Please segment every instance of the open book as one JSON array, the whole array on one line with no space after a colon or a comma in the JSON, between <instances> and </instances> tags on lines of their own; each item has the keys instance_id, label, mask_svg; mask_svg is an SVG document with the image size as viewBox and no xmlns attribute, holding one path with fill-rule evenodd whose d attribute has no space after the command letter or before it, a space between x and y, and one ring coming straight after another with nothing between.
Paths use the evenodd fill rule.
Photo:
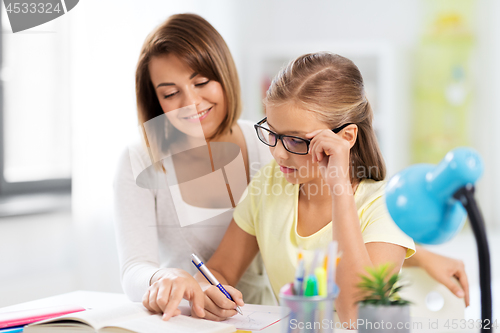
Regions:
<instances>
[{"instance_id":1,"label":"open book","mask_svg":"<svg viewBox=\"0 0 500 333\"><path fill-rule=\"evenodd\" d=\"M113 307L97 308L42 321L26 326L23 332L30 333L39 333L76 332L123 333L127 332L150 333L188 333L192 332L213 333L228 333L236 331L235 326L229 324L193 318L183 315L173 317L168 321L163 321L161 315L157 314L152 314L139 303L130 303Z\"/></svg>"}]
</instances>

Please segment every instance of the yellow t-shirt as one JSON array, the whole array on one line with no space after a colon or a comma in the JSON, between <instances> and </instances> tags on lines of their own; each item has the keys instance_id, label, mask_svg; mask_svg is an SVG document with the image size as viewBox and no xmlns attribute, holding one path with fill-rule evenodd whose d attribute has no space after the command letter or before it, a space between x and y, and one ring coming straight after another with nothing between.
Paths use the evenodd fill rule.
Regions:
<instances>
[{"instance_id":1,"label":"yellow t-shirt","mask_svg":"<svg viewBox=\"0 0 500 333\"><path fill-rule=\"evenodd\" d=\"M256 236L259 247L275 296L278 296L280 288L285 284L293 281L296 267L299 247L302 249L306 264L311 262L316 249L326 249L332 238L332 221L316 233L306 237L299 236L296 228L297 222L299 185L288 183L275 160L265 166L254 176L233 213L233 217L238 226L247 233ZM386 181L375 181L367 179L360 182L354 196L364 242L385 242L399 245L407 248L406 259L415 253L415 245L412 239L399 229L388 213L383 195Z\"/></svg>"}]
</instances>

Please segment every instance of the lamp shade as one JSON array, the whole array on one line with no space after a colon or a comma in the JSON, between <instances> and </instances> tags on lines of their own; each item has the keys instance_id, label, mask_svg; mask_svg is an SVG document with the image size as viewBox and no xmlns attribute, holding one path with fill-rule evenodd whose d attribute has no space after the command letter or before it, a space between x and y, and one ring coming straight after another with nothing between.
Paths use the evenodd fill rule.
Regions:
<instances>
[{"instance_id":1,"label":"lamp shade","mask_svg":"<svg viewBox=\"0 0 500 333\"><path fill-rule=\"evenodd\" d=\"M467 213L460 201L454 198L455 192L466 185L475 183L483 173L484 165L481 157L476 151L470 148L461 147L450 151L438 165L424 164L418 164L407 168L392 177L386 187L386 202L389 213L395 222L403 231L417 242L424 244L439 244L450 240L463 226Z\"/></svg>"}]
</instances>

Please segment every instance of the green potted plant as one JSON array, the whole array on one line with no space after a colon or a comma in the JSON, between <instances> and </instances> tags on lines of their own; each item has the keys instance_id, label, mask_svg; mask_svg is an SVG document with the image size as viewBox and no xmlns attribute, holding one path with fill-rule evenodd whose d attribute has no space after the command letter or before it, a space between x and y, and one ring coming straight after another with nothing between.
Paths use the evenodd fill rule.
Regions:
<instances>
[{"instance_id":1,"label":"green potted plant","mask_svg":"<svg viewBox=\"0 0 500 333\"><path fill-rule=\"evenodd\" d=\"M367 275L361 275L361 282L357 285L361 294L361 300L358 301L358 332L361 333L375 332L380 333L388 332L395 333L410 333L410 328L409 301L402 299L398 296L398 292L406 285L400 285L400 277L397 273L390 276L391 266L388 264L383 264L377 267L366 267Z\"/></svg>"}]
</instances>

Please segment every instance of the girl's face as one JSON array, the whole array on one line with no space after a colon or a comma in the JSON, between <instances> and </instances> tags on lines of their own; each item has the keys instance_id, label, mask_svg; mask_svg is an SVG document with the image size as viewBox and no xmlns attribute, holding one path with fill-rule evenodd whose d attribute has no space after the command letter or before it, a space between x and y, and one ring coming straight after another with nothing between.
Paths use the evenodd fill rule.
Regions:
<instances>
[{"instance_id":1,"label":"girl's face","mask_svg":"<svg viewBox=\"0 0 500 333\"><path fill-rule=\"evenodd\" d=\"M152 83L154 87L160 104L169 121L180 131L188 135L195 136L201 135L200 124L205 138L210 136L215 133L227 114L224 92L220 83L209 79L194 71L175 55L171 54L153 57L149 64L149 71Z\"/></svg>"},{"instance_id":2,"label":"girl's face","mask_svg":"<svg viewBox=\"0 0 500 333\"><path fill-rule=\"evenodd\" d=\"M330 129L327 125L319 120L311 113L290 104L284 104L277 106L270 106L266 108L267 122L270 130L278 134L291 135L306 138L305 134L321 129ZM308 153L307 155L299 155L288 152L283 146L282 142L279 139L275 147L270 147L271 153L279 165L287 181L291 183L298 184L308 183L321 177L317 163L312 161L312 155Z\"/></svg>"}]
</instances>

